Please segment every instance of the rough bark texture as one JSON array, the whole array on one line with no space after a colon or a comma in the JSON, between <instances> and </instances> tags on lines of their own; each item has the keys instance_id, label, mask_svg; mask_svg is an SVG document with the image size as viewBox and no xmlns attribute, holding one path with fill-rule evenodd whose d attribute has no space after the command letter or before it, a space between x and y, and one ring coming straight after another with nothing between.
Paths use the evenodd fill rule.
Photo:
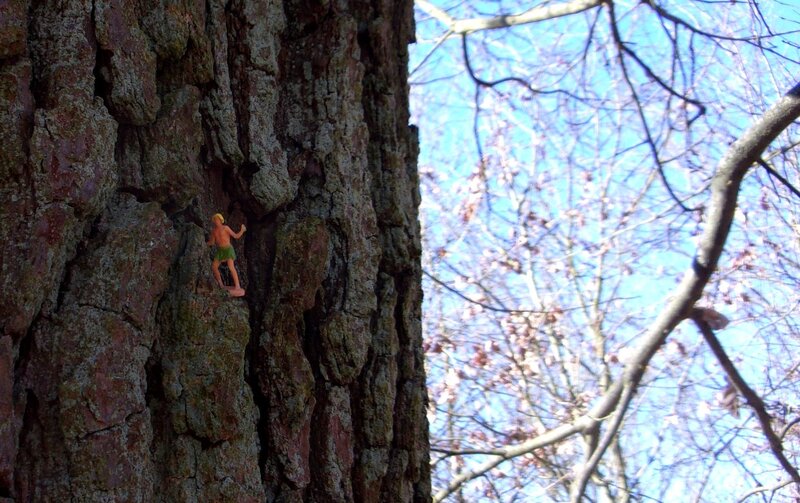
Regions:
<instances>
[{"instance_id":1,"label":"rough bark texture","mask_svg":"<svg viewBox=\"0 0 800 503\"><path fill-rule=\"evenodd\" d=\"M414 32L410 1L146 0L0 0L0 401L0 501L429 501L425 382L420 327L420 284L416 134L407 124L406 46ZM214 284L207 238L212 213L222 211L235 231L243 222L249 230L235 245L245 298L231 298Z\"/></svg>"}]
</instances>

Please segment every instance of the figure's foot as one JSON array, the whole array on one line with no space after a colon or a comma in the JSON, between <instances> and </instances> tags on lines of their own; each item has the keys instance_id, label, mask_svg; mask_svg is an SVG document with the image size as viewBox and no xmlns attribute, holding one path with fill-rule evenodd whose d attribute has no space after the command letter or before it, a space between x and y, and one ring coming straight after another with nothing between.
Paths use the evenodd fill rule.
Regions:
<instances>
[{"instance_id":1,"label":"figure's foot","mask_svg":"<svg viewBox=\"0 0 800 503\"><path fill-rule=\"evenodd\" d=\"M245 290L241 288L235 288L235 287L228 290L231 297L241 297L245 295Z\"/></svg>"}]
</instances>

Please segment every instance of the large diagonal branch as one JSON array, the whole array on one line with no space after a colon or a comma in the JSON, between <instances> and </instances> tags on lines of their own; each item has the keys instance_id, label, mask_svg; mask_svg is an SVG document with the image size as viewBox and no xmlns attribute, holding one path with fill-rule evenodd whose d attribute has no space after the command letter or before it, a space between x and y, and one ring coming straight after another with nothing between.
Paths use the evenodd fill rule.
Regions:
<instances>
[{"instance_id":1,"label":"large diagonal branch","mask_svg":"<svg viewBox=\"0 0 800 503\"><path fill-rule=\"evenodd\" d=\"M451 33L458 35L465 34L477 31L504 28L548 20L578 13L597 7L607 0L576 0L555 4L534 7L520 14L504 15L482 18L456 19L440 8L425 0L416 0L415 4L426 13L443 23Z\"/></svg>"},{"instance_id":2,"label":"large diagonal branch","mask_svg":"<svg viewBox=\"0 0 800 503\"><path fill-rule=\"evenodd\" d=\"M461 474L435 495L434 501L439 502L467 482L483 475L505 461L534 451L561 441L578 433L588 432L610 417L614 417L614 427L605 432L604 438L613 438L652 358L678 324L689 317L716 267L728 236L736 208L740 184L747 171L760 157L769 144L800 115L800 82L791 91L774 105L730 147L719 164L711 184L710 208L707 223L700 238L694 260L681 281L646 334L631 361L627 363L622 375L587 413L577 419L520 444L493 450L488 455L492 458L478 466ZM586 482L602 456L602 451L593 453L579 472L572 490L572 500L580 499L586 487Z\"/></svg>"}]
</instances>

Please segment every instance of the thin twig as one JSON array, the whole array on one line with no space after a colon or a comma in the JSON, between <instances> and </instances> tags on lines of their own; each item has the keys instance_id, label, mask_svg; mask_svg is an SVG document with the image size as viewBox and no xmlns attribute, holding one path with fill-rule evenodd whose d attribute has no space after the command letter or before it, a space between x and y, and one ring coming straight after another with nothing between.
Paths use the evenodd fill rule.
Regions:
<instances>
[{"instance_id":1,"label":"thin twig","mask_svg":"<svg viewBox=\"0 0 800 503\"><path fill-rule=\"evenodd\" d=\"M750 497L764 492L776 491L794 482L792 479L789 479L778 483L771 486L760 486L753 489L741 497L736 503L741 503Z\"/></svg>"},{"instance_id":2,"label":"thin twig","mask_svg":"<svg viewBox=\"0 0 800 503\"><path fill-rule=\"evenodd\" d=\"M562 89L555 89L549 90L536 88L520 77L513 76L505 77L491 81L484 79L477 75L471 63L468 47L467 34L462 34L462 50L465 66L471 79L480 87L493 88L505 83L515 83L523 87L534 95L543 95L562 94L570 98L580 102L585 102L589 99L574 94L569 91Z\"/></svg>"},{"instance_id":3,"label":"thin twig","mask_svg":"<svg viewBox=\"0 0 800 503\"><path fill-rule=\"evenodd\" d=\"M441 36L434 46L422 60L418 63L416 67L409 72L408 78L410 79L428 60L434 53L452 33L451 31L447 31L443 36Z\"/></svg>"},{"instance_id":4,"label":"thin twig","mask_svg":"<svg viewBox=\"0 0 800 503\"><path fill-rule=\"evenodd\" d=\"M794 187L790 182L771 167L762 159L760 157L757 162L759 165L767 171L769 175L775 178L791 191L795 196L800 197L800 190Z\"/></svg>"},{"instance_id":5,"label":"thin twig","mask_svg":"<svg viewBox=\"0 0 800 503\"><path fill-rule=\"evenodd\" d=\"M551 310L515 309L504 308L492 305L474 299L468 296L427 271L423 269L423 274L442 287L466 301L487 310L495 312L514 314L547 314L553 311ZM602 302L599 304L605 304L618 301L628 301L634 299L630 297L613 297ZM558 310L564 312L582 310L582 307L578 306L574 307L559 307Z\"/></svg>"},{"instance_id":6,"label":"thin twig","mask_svg":"<svg viewBox=\"0 0 800 503\"><path fill-rule=\"evenodd\" d=\"M658 151L640 101L639 96L630 78L624 56L625 53L632 58L649 73L651 77L657 80L662 87L672 94L688 101L689 99L678 94L668 86L660 81L638 57L635 53L626 47L619 32L613 3L609 3L609 12L611 32L618 51L617 55L623 76L633 97L644 131L647 143L662 182L671 198L685 212L696 211L700 208L690 208L680 199L671 186L665 174L663 164L659 158Z\"/></svg>"},{"instance_id":7,"label":"thin twig","mask_svg":"<svg viewBox=\"0 0 800 503\"><path fill-rule=\"evenodd\" d=\"M625 414L625 408L618 408L614 413L610 422L607 426L602 438L574 480L572 485L570 499L571 503L579 503L584 500L584 494L589 481L606 451L619 431L623 422ZM621 403L628 403L631 399L636 389L636 385L631 384L624 387L620 400Z\"/></svg>"}]
</instances>

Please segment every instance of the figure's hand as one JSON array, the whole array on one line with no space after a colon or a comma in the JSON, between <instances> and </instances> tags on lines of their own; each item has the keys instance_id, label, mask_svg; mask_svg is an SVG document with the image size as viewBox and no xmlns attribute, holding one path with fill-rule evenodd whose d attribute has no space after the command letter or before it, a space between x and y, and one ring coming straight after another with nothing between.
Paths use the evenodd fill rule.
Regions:
<instances>
[{"instance_id":1,"label":"figure's hand","mask_svg":"<svg viewBox=\"0 0 800 503\"><path fill-rule=\"evenodd\" d=\"M247 230L245 225L243 224L242 224L240 229L240 233L242 233L246 231Z\"/></svg>"}]
</instances>

